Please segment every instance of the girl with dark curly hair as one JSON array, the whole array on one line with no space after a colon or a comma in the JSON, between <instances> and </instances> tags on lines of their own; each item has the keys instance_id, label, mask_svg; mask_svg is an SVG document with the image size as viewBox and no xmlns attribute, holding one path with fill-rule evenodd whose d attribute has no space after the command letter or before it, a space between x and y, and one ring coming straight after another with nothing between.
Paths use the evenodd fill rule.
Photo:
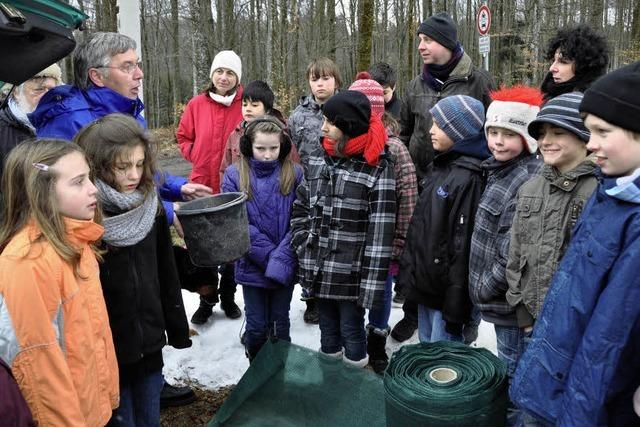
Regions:
<instances>
[{"instance_id":1,"label":"girl with dark curly hair","mask_svg":"<svg viewBox=\"0 0 640 427\"><path fill-rule=\"evenodd\" d=\"M577 91L584 91L599 77L605 74L609 60L609 48L605 36L586 25L582 24L575 26L562 28L549 42L546 53L546 59L552 62L541 86L545 101L565 93Z\"/></svg>"}]
</instances>

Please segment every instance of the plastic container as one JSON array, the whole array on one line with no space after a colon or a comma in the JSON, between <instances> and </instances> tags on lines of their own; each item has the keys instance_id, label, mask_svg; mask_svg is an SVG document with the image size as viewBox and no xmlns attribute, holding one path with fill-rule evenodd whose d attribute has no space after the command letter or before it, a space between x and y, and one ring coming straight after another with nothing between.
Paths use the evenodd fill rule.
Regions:
<instances>
[{"instance_id":1,"label":"plastic container","mask_svg":"<svg viewBox=\"0 0 640 427\"><path fill-rule=\"evenodd\" d=\"M195 265L205 267L212 267L236 260L246 253L250 246L247 214L245 205L246 197L244 193L234 192L232 193L225 193L198 199L180 204L180 209L176 212L184 232L184 239L191 259Z\"/></svg>"}]
</instances>

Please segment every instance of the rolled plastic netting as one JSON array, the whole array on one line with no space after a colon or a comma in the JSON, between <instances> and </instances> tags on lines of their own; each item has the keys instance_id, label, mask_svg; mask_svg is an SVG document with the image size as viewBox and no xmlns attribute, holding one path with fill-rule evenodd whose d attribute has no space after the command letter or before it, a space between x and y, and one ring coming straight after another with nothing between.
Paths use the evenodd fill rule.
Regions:
<instances>
[{"instance_id":1,"label":"rolled plastic netting","mask_svg":"<svg viewBox=\"0 0 640 427\"><path fill-rule=\"evenodd\" d=\"M402 347L393 355L384 376L384 383L387 426L448 426L497 427L505 425L508 396L508 381L506 365L488 350L481 348L473 348L460 343L442 341L434 343L422 343Z\"/></svg>"}]
</instances>

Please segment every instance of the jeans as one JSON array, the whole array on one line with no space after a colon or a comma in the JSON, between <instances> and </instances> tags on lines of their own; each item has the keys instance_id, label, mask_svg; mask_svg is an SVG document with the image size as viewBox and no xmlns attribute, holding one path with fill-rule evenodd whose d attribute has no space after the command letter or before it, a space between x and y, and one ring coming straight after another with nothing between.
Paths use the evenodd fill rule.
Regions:
<instances>
[{"instance_id":1,"label":"jeans","mask_svg":"<svg viewBox=\"0 0 640 427\"><path fill-rule=\"evenodd\" d=\"M246 324L246 347L251 360L253 359L270 336L290 342L290 324L289 313L294 285L272 289L268 289L246 285L242 287L243 293Z\"/></svg>"},{"instance_id":2,"label":"jeans","mask_svg":"<svg viewBox=\"0 0 640 427\"><path fill-rule=\"evenodd\" d=\"M156 427L160 425L160 396L164 383L164 378L160 370L126 384L121 384L120 393L120 405L113 413L112 419L109 421L108 426L115 427Z\"/></svg>"},{"instance_id":3,"label":"jeans","mask_svg":"<svg viewBox=\"0 0 640 427\"><path fill-rule=\"evenodd\" d=\"M328 354L338 353L344 346L344 353L346 358L353 361L359 361L363 359L367 356L366 347L366 333L364 325L365 309L358 306L355 301L348 301L334 300L318 298L317 301L319 313L319 325L321 333L321 351Z\"/></svg>"},{"instance_id":4,"label":"jeans","mask_svg":"<svg viewBox=\"0 0 640 427\"><path fill-rule=\"evenodd\" d=\"M392 297L393 276L389 275L388 276L385 286L383 305L380 309L369 310L368 315L368 320L370 325L381 330L385 330L389 328L389 321L391 309Z\"/></svg>"},{"instance_id":5,"label":"jeans","mask_svg":"<svg viewBox=\"0 0 640 427\"><path fill-rule=\"evenodd\" d=\"M463 342L463 336L451 334L445 330L445 322L442 316L442 312L439 310L429 308L423 305L418 305L418 329L420 342L428 343L440 341L448 341Z\"/></svg>"},{"instance_id":6,"label":"jeans","mask_svg":"<svg viewBox=\"0 0 640 427\"><path fill-rule=\"evenodd\" d=\"M524 341L525 335L522 329L516 326L503 326L495 324L494 327L496 335L498 356L507 366L507 371L510 385L516 370L518 362L524 352L525 346ZM512 402L509 402L507 412L507 426L516 426L521 425L522 419L522 414L521 410L515 407Z\"/></svg>"}]
</instances>

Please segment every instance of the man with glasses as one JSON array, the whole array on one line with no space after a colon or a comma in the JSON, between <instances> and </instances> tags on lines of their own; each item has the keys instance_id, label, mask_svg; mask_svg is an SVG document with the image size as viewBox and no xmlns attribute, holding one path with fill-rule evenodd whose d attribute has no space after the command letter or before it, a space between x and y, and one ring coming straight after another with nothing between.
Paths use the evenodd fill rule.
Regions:
<instances>
[{"instance_id":1,"label":"man with glasses","mask_svg":"<svg viewBox=\"0 0 640 427\"><path fill-rule=\"evenodd\" d=\"M139 96L143 74L136 51L136 44L134 40L122 34L107 32L98 32L75 50L73 60L75 81L73 85L65 85L57 87L44 96L36 109L29 117L36 129L38 137L48 137L72 140L78 131L86 125L108 114L119 113L131 115L146 129L146 122L142 114L144 106ZM165 173L159 191L161 197L173 200L200 197L212 194L212 189L201 184L187 182L186 178L173 176ZM188 387L175 387L165 384L161 397L161 406L177 406L190 403L196 399L194 392ZM180 231L173 203L162 200L169 223L174 225Z\"/></svg>"}]
</instances>

